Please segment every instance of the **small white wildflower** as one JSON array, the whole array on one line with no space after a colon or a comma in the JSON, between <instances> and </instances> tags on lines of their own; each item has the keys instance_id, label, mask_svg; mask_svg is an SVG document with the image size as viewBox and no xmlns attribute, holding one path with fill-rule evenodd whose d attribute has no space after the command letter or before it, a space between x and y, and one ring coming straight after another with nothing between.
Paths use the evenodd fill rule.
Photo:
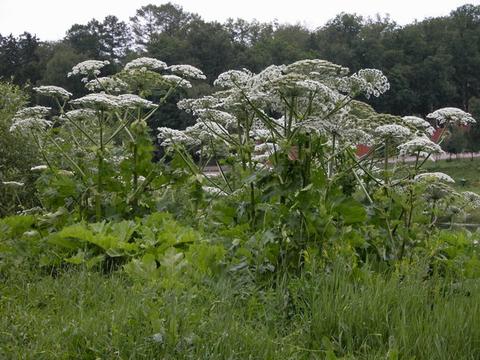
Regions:
<instances>
[{"instance_id":1,"label":"small white wildflower","mask_svg":"<svg viewBox=\"0 0 480 360\"><path fill-rule=\"evenodd\" d=\"M74 173L73 172L68 170L61 169L56 172L60 175L69 177L74 176Z\"/></svg>"},{"instance_id":2,"label":"small white wildflower","mask_svg":"<svg viewBox=\"0 0 480 360\"><path fill-rule=\"evenodd\" d=\"M75 65L72 69L72 71L67 74L67 78L76 75L94 75L96 76L100 74L100 69L103 69L102 68L110 63L108 60L103 61L95 60L87 60Z\"/></svg>"},{"instance_id":3,"label":"small white wildflower","mask_svg":"<svg viewBox=\"0 0 480 360\"><path fill-rule=\"evenodd\" d=\"M436 180L448 183L455 183L455 181L448 175L444 173L440 172L428 172L430 173L425 173L416 175L414 179L415 181L430 180Z\"/></svg>"},{"instance_id":4,"label":"small white wildflower","mask_svg":"<svg viewBox=\"0 0 480 360\"><path fill-rule=\"evenodd\" d=\"M440 125L447 123L452 123L455 125L461 125L463 126L476 123L476 120L472 116L472 115L460 109L451 107L447 107L435 111L427 115L427 118L434 120Z\"/></svg>"},{"instance_id":5,"label":"small white wildflower","mask_svg":"<svg viewBox=\"0 0 480 360\"><path fill-rule=\"evenodd\" d=\"M6 186L17 187L23 187L24 185L24 183L15 181L2 181L2 184Z\"/></svg>"},{"instance_id":6,"label":"small white wildflower","mask_svg":"<svg viewBox=\"0 0 480 360\"><path fill-rule=\"evenodd\" d=\"M31 231L27 231L23 233L23 237L24 236L28 238L32 238L36 237L40 235L38 231L36 230L29 230Z\"/></svg>"},{"instance_id":7,"label":"small white wildflower","mask_svg":"<svg viewBox=\"0 0 480 360\"><path fill-rule=\"evenodd\" d=\"M39 165L31 167L30 171L35 172L40 172L48 169L48 166L46 165Z\"/></svg>"},{"instance_id":8,"label":"small white wildflower","mask_svg":"<svg viewBox=\"0 0 480 360\"><path fill-rule=\"evenodd\" d=\"M64 99L69 99L72 95L73 94L64 89L60 87L56 86L41 86L39 87L35 87L32 89L38 93L38 94L46 96L58 97Z\"/></svg>"},{"instance_id":9,"label":"small white wildflower","mask_svg":"<svg viewBox=\"0 0 480 360\"><path fill-rule=\"evenodd\" d=\"M157 333L151 336L152 341L156 343L161 344L164 342L164 337L161 333Z\"/></svg>"},{"instance_id":10,"label":"small white wildflower","mask_svg":"<svg viewBox=\"0 0 480 360\"><path fill-rule=\"evenodd\" d=\"M164 62L154 58L146 57L142 57L131 61L125 65L125 70L139 70L143 71L150 70L157 70L155 71L163 70L167 68L167 64Z\"/></svg>"},{"instance_id":11,"label":"small white wildflower","mask_svg":"<svg viewBox=\"0 0 480 360\"><path fill-rule=\"evenodd\" d=\"M173 65L168 68L173 73L177 74L181 76L186 77L193 79L202 79L202 80L206 79L206 77L203 72L199 69L193 66L189 65Z\"/></svg>"},{"instance_id":12,"label":"small white wildflower","mask_svg":"<svg viewBox=\"0 0 480 360\"><path fill-rule=\"evenodd\" d=\"M202 186L203 191L210 195L217 196L223 196L228 195L226 192L216 187L206 186Z\"/></svg>"}]
</instances>

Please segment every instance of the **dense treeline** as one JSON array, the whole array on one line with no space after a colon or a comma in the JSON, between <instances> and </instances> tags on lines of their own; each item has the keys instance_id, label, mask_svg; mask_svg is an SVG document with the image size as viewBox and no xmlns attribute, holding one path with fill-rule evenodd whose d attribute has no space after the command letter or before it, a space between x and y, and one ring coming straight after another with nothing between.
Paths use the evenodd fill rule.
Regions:
<instances>
[{"instance_id":1,"label":"dense treeline","mask_svg":"<svg viewBox=\"0 0 480 360\"><path fill-rule=\"evenodd\" d=\"M73 24L62 40L55 42L43 42L32 34L25 33L17 37L0 35L0 79L9 80L17 84L56 84L75 92L84 91L78 81L66 78L64 74L76 63L90 58L110 60L112 72L124 62L140 55L156 57L170 64L188 63L203 69L211 84L216 76L227 69L244 68L256 72L271 64L289 63L304 58L322 58L349 67L352 71L371 67L381 69L391 81L391 91L379 102L372 101L377 110L400 115L424 115L439 107L452 106L480 114L480 15L480 6L464 5L451 12L449 16L429 19L401 27L388 17L365 18L354 14L341 13L322 27L312 31L300 25L253 22L231 19L224 23L208 22L174 4L169 3L162 5L149 5L139 8L128 24L111 15L102 20L92 19L88 24ZM476 140L480 131L474 129L466 136L458 136L452 146L454 151L477 150L480 145ZM175 111L173 103L164 109L170 116L158 116L157 124L182 127L189 120L186 116ZM209 85L205 87L195 91L209 92Z\"/></svg>"}]
</instances>

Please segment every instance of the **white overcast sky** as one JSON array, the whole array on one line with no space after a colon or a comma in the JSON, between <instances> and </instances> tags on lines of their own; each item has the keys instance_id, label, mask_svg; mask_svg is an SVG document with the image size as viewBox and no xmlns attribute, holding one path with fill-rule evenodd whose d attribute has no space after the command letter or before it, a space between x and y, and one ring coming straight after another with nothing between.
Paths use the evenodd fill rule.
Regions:
<instances>
[{"instance_id":1,"label":"white overcast sky","mask_svg":"<svg viewBox=\"0 0 480 360\"><path fill-rule=\"evenodd\" d=\"M341 12L355 13L366 16L373 16L378 13L382 15L389 14L391 19L402 25L429 17L449 15L450 11L466 3L480 5L480 0L328 0L296 0L292 1L280 0L239 0L235 1L225 0L177 0L172 2L182 6L186 11L197 13L206 20L217 20L222 22L230 17L250 20L254 19L267 22L277 19L280 23L301 23L313 29L324 24L330 19ZM156 0L0 0L0 34L5 35L12 33L17 35L25 31L35 34L42 40L56 40L62 38L69 27L75 23L85 24L93 18L101 20L108 15L115 15L122 20L126 21L135 14L135 10L144 5L152 3L158 5L169 2Z\"/></svg>"}]
</instances>

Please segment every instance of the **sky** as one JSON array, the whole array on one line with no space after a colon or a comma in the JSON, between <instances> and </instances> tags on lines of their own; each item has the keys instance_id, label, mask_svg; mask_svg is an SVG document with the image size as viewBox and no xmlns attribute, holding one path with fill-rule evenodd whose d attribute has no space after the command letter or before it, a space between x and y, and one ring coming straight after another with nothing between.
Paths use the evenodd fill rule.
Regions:
<instances>
[{"instance_id":1,"label":"sky","mask_svg":"<svg viewBox=\"0 0 480 360\"><path fill-rule=\"evenodd\" d=\"M391 19L402 25L426 18L448 15L454 9L467 3L480 6L480 0L328 0L296 0L292 1L280 0L241 0L237 1L223 0L171 0L175 3L183 7L185 11L196 13L206 20L216 20L222 22L229 18L242 18L246 20L256 19L263 22L277 20L281 23L300 23L312 29L321 26L341 12L354 13L365 16L390 15ZM17 36L25 31L35 34L42 40L57 40L63 38L67 30L75 23L85 24L93 18L101 20L108 15L115 15L120 19L126 21L135 14L136 9L148 4L160 5L169 1L149 0L0 0L0 34L7 35L11 33Z\"/></svg>"}]
</instances>

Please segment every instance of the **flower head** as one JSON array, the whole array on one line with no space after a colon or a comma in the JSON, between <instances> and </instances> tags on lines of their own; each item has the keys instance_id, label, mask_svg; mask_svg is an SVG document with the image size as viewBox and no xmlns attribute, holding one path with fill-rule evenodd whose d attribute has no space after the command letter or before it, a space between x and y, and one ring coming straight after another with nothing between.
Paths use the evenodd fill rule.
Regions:
<instances>
[{"instance_id":1,"label":"flower head","mask_svg":"<svg viewBox=\"0 0 480 360\"><path fill-rule=\"evenodd\" d=\"M429 173L424 173L416 175L414 179L416 181L439 181L447 183L455 183L455 181L448 175L444 173L440 172L427 172Z\"/></svg>"},{"instance_id":2,"label":"flower head","mask_svg":"<svg viewBox=\"0 0 480 360\"><path fill-rule=\"evenodd\" d=\"M192 86L190 82L176 75L163 75L163 79L167 82L172 85L177 86L181 88L192 88Z\"/></svg>"},{"instance_id":3,"label":"flower head","mask_svg":"<svg viewBox=\"0 0 480 360\"><path fill-rule=\"evenodd\" d=\"M158 130L158 136L157 134L158 139L162 141L160 145L168 147L177 144L181 144L187 146L192 146L199 145L199 141L186 134L182 131L165 127L159 127Z\"/></svg>"},{"instance_id":4,"label":"flower head","mask_svg":"<svg viewBox=\"0 0 480 360\"><path fill-rule=\"evenodd\" d=\"M404 156L407 155L414 155L421 154L419 155L430 154L439 154L444 153L440 146L432 141L426 137L417 137L405 143L398 146L398 148L400 151L400 155Z\"/></svg>"},{"instance_id":5,"label":"flower head","mask_svg":"<svg viewBox=\"0 0 480 360\"><path fill-rule=\"evenodd\" d=\"M177 74L181 76L193 79L202 79L202 80L206 79L206 77L203 72L199 69L193 66L189 65L173 65L168 68L172 73Z\"/></svg>"},{"instance_id":6,"label":"flower head","mask_svg":"<svg viewBox=\"0 0 480 360\"><path fill-rule=\"evenodd\" d=\"M430 136L434 133L435 129L433 128L429 122L419 117L413 116L403 116L402 119L406 125L410 126Z\"/></svg>"},{"instance_id":7,"label":"flower head","mask_svg":"<svg viewBox=\"0 0 480 360\"><path fill-rule=\"evenodd\" d=\"M108 60L103 61L97 60L87 60L75 65L72 69L72 71L67 74L67 78L76 75L85 75L90 76L94 75L96 76L100 74L100 69L103 69L102 68L110 63Z\"/></svg>"},{"instance_id":8,"label":"flower head","mask_svg":"<svg viewBox=\"0 0 480 360\"><path fill-rule=\"evenodd\" d=\"M99 77L88 82L85 86L89 91L106 91L112 93L120 93L124 91L128 88L128 84L122 80L118 78L114 77Z\"/></svg>"},{"instance_id":9,"label":"flower head","mask_svg":"<svg viewBox=\"0 0 480 360\"><path fill-rule=\"evenodd\" d=\"M245 69L243 70L230 70L220 74L214 82L214 86L226 88L232 88L238 86L244 86L252 76L251 72Z\"/></svg>"},{"instance_id":10,"label":"flower head","mask_svg":"<svg viewBox=\"0 0 480 360\"><path fill-rule=\"evenodd\" d=\"M401 140L407 138L411 133L409 129L403 126L394 124L388 124L386 125L382 125L377 127L374 131L377 136L384 139L390 139Z\"/></svg>"},{"instance_id":11,"label":"flower head","mask_svg":"<svg viewBox=\"0 0 480 360\"><path fill-rule=\"evenodd\" d=\"M43 118L50 112L51 108L47 107L39 106L35 106L33 107L28 107L20 110L14 115L13 122L10 128L11 132L18 130L32 130L45 129L52 126L52 122Z\"/></svg>"},{"instance_id":12,"label":"flower head","mask_svg":"<svg viewBox=\"0 0 480 360\"><path fill-rule=\"evenodd\" d=\"M39 87L35 87L32 89L38 93L38 94L46 96L57 97L63 99L69 99L72 95L73 94L64 89L60 87L56 86L41 86Z\"/></svg>"},{"instance_id":13,"label":"flower head","mask_svg":"<svg viewBox=\"0 0 480 360\"><path fill-rule=\"evenodd\" d=\"M469 191L462 192L462 195L465 200L468 204L466 205L468 206L475 209L480 208L480 195L476 193L470 191Z\"/></svg>"},{"instance_id":14,"label":"flower head","mask_svg":"<svg viewBox=\"0 0 480 360\"><path fill-rule=\"evenodd\" d=\"M472 116L472 115L460 109L451 107L447 107L435 111L427 115L427 118L434 120L436 120L439 125L442 125L446 123L452 123L456 125L462 125L462 126L470 124L476 123L476 121Z\"/></svg>"},{"instance_id":15,"label":"flower head","mask_svg":"<svg viewBox=\"0 0 480 360\"><path fill-rule=\"evenodd\" d=\"M70 104L88 108L99 109L111 109L119 107L119 99L115 96L107 94L101 93L92 93L94 94L89 94L83 97L70 101Z\"/></svg>"},{"instance_id":16,"label":"flower head","mask_svg":"<svg viewBox=\"0 0 480 360\"><path fill-rule=\"evenodd\" d=\"M341 90L354 93L363 93L367 99L371 97L371 96L378 97L390 89L390 85L387 78L383 74L380 70L374 69L362 69L355 74L348 78L344 78L340 86Z\"/></svg>"},{"instance_id":17,"label":"flower head","mask_svg":"<svg viewBox=\"0 0 480 360\"><path fill-rule=\"evenodd\" d=\"M97 114L95 110L89 109L76 109L67 112L60 117L61 120L66 119L74 121L90 120L95 118Z\"/></svg>"},{"instance_id":18,"label":"flower head","mask_svg":"<svg viewBox=\"0 0 480 360\"><path fill-rule=\"evenodd\" d=\"M167 64L164 62L154 58L146 57L142 57L131 61L125 65L125 70L151 70L156 71L163 70L167 68Z\"/></svg>"},{"instance_id":19,"label":"flower head","mask_svg":"<svg viewBox=\"0 0 480 360\"><path fill-rule=\"evenodd\" d=\"M148 100L144 99L137 95L133 94L122 94L117 97L117 100L120 107L125 108L154 108L158 106L154 104L154 103Z\"/></svg>"}]
</instances>

